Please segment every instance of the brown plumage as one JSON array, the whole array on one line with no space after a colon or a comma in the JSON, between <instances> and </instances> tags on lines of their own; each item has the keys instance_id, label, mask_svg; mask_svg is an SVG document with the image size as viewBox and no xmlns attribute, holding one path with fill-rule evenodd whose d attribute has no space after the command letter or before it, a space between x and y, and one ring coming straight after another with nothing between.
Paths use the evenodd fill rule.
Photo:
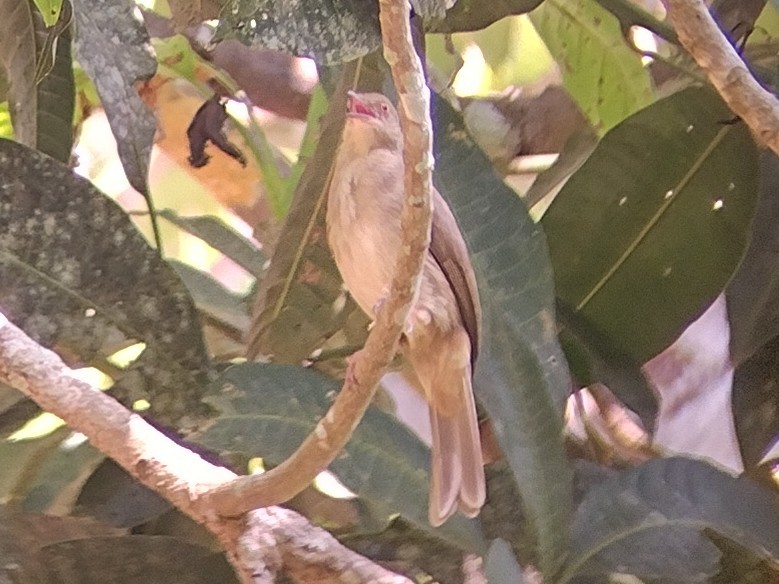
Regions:
<instances>
[{"instance_id":1,"label":"brown plumage","mask_svg":"<svg viewBox=\"0 0 779 584\"><path fill-rule=\"evenodd\" d=\"M423 391L430 406L430 418L433 439L429 518L431 524L438 526L457 510L470 517L477 515L485 499L485 485L478 424L471 383L472 369L478 350L480 330L480 304L474 275L465 244L452 213L439 193L433 188L433 212L430 248L424 264L419 293L405 327L401 346L412 371L405 373L412 384ZM403 200L404 171L402 156L402 135L397 112L389 100L381 94L358 94L350 92L342 141L337 154L329 193L327 215L328 241L345 284L361 308L370 316L387 295L401 242L400 217Z\"/></svg>"}]
</instances>

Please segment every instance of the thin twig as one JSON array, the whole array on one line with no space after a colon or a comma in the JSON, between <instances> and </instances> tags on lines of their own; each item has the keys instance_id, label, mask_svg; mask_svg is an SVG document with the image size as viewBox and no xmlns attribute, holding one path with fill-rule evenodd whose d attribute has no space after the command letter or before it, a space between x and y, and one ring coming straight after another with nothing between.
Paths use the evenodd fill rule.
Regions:
<instances>
[{"instance_id":1,"label":"thin twig","mask_svg":"<svg viewBox=\"0 0 779 584\"><path fill-rule=\"evenodd\" d=\"M242 477L209 493L208 498L214 509L224 516L238 516L251 509L283 503L305 489L318 474L325 470L346 444L374 396L378 383L396 353L398 341L415 295L430 239L432 146L432 135L429 111L429 91L425 84L420 61L413 47L409 18L410 6L407 0L381 0L380 5L380 19L386 60L390 64L400 98L400 118L404 134L405 196L401 220L402 241L398 251L398 259L388 298L379 312L363 349L353 363L352 371L330 409L296 451L280 465L265 474Z\"/></svg>"},{"instance_id":2,"label":"thin twig","mask_svg":"<svg viewBox=\"0 0 779 584\"><path fill-rule=\"evenodd\" d=\"M755 79L737 52L717 26L703 0L664 0L669 19L674 27L682 44L708 76L709 80L733 112L747 124L759 142L779 154L779 101Z\"/></svg>"}]
</instances>

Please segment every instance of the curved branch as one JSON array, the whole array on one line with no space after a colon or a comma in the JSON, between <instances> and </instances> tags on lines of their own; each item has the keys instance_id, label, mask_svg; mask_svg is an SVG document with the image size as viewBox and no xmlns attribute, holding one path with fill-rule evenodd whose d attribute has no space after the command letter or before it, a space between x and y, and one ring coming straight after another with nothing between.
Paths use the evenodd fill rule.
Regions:
<instances>
[{"instance_id":1,"label":"curved branch","mask_svg":"<svg viewBox=\"0 0 779 584\"><path fill-rule=\"evenodd\" d=\"M764 89L753 76L739 55L717 26L703 0L664 0L669 18L675 29L682 44L708 76L710 81L733 112L747 124L759 142L779 154L779 102L774 95Z\"/></svg>"},{"instance_id":2,"label":"curved branch","mask_svg":"<svg viewBox=\"0 0 779 584\"><path fill-rule=\"evenodd\" d=\"M312 525L303 517L292 511L274 507L251 513L240 519L226 519L214 513L202 496L216 485L228 484L237 477L232 471L209 463L193 452L174 442L109 396L78 379L55 353L40 346L0 314L0 380L23 392L44 409L62 418L70 428L87 436L93 446L111 458L143 484L161 495L183 512L216 535L232 564L244 582L273 583L280 568L295 582L410 584L409 580L386 570L343 546L329 533Z\"/></svg>"},{"instance_id":3,"label":"curved branch","mask_svg":"<svg viewBox=\"0 0 779 584\"><path fill-rule=\"evenodd\" d=\"M206 496L217 512L225 516L238 516L252 509L285 502L306 488L320 472L326 469L347 443L373 397L377 386L397 350L397 345L416 293L430 237L431 203L432 136L429 112L429 91L425 85L420 61L413 48L409 18L410 6L407 0L381 0L380 17L386 61L390 64L400 97L400 116L404 134L405 196L401 219L402 240L388 298L379 312L365 345L353 362L351 372L327 414L321 419L314 430L288 459L267 473L243 477L215 489Z\"/></svg>"}]
</instances>

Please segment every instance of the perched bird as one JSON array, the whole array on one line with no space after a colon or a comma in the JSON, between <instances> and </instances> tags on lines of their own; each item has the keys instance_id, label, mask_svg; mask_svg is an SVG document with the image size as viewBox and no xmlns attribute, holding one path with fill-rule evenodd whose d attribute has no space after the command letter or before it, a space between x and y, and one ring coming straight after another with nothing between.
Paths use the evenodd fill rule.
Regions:
<instances>
[{"instance_id":1,"label":"perched bird","mask_svg":"<svg viewBox=\"0 0 779 584\"><path fill-rule=\"evenodd\" d=\"M432 435L432 473L429 502L429 521L437 527L457 510L470 518L477 515L485 500L485 483L478 422L472 388L472 369L478 352L481 314L476 281L465 244L454 217L441 195L434 188L431 242L424 264L419 292L404 328L401 350L412 371L405 373L412 385L423 391L429 404ZM343 280L362 310L372 317L387 296L401 241L400 215L404 197L404 165L402 157L402 133L396 109L384 95L349 92L345 125L335 162L328 196L327 219L328 241Z\"/></svg>"}]
</instances>

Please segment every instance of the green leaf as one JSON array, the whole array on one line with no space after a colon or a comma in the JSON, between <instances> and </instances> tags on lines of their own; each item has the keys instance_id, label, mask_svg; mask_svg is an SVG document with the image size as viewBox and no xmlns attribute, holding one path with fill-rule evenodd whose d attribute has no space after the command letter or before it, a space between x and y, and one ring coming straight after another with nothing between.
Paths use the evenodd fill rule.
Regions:
<instances>
[{"instance_id":1,"label":"green leaf","mask_svg":"<svg viewBox=\"0 0 779 584\"><path fill-rule=\"evenodd\" d=\"M242 453L254 457L262 457L271 464L279 464L295 450L329 408L332 397L340 388L340 384L321 374L297 366L253 363L232 366L220 377L207 401L222 412L196 440L209 448ZM330 469L353 491L361 497L394 509L419 527L436 533L467 549L481 553L486 546L476 522L457 516L437 530L430 528L427 517L429 450L414 434L392 416L370 407L341 455L331 464Z\"/></svg>"},{"instance_id":2,"label":"green leaf","mask_svg":"<svg viewBox=\"0 0 779 584\"><path fill-rule=\"evenodd\" d=\"M549 242L558 297L615 347L639 363L646 362L670 344L690 322L700 315L726 284L739 261L747 241L757 193L757 151L748 129L741 123L728 124L729 111L709 88L691 88L665 99L629 118L608 134L582 168L572 176L541 220Z\"/></svg>"},{"instance_id":3,"label":"green leaf","mask_svg":"<svg viewBox=\"0 0 779 584\"><path fill-rule=\"evenodd\" d=\"M63 1L61 0L33 0L41 15L44 22L47 27L51 27L58 21Z\"/></svg>"},{"instance_id":4,"label":"green leaf","mask_svg":"<svg viewBox=\"0 0 779 584\"><path fill-rule=\"evenodd\" d=\"M507 16L527 13L541 4L542 0L492 0L486 3L479 0L459 0L446 13L445 18L439 19L425 20L425 26L426 32L437 33L447 33L473 31L480 30Z\"/></svg>"},{"instance_id":5,"label":"green leaf","mask_svg":"<svg viewBox=\"0 0 779 584\"><path fill-rule=\"evenodd\" d=\"M543 233L530 219L522 202L500 179L487 159L467 135L461 118L442 98L434 101L435 155L435 183L450 204L468 245L478 282L484 317L484 335L475 373L476 394L490 415L496 434L519 485L526 513L537 534L541 568L550 577L560 564L565 551L572 504L571 473L563 451L562 432L562 410L571 387L566 364L556 336L552 273Z\"/></svg>"},{"instance_id":6,"label":"green leaf","mask_svg":"<svg viewBox=\"0 0 779 584\"><path fill-rule=\"evenodd\" d=\"M603 134L625 118L653 102L653 93L648 70L641 64L641 55L627 46L617 19L592 0L546 0L529 16L561 70L564 86L599 133Z\"/></svg>"},{"instance_id":7,"label":"green leaf","mask_svg":"<svg viewBox=\"0 0 779 584\"><path fill-rule=\"evenodd\" d=\"M142 398L148 399L157 418L170 421L195 414L202 406L199 395L210 374L210 363L203 344L198 316L185 288L173 270L148 245L125 213L113 202L63 164L14 142L0 139L0 310L39 342L60 352L71 364L100 363L117 350L135 342L144 342L145 350L113 391L127 401Z\"/></svg>"},{"instance_id":8,"label":"green leaf","mask_svg":"<svg viewBox=\"0 0 779 584\"><path fill-rule=\"evenodd\" d=\"M773 495L747 480L735 478L702 461L682 458L656 459L606 480L588 493L577 511L572 530L571 558L558 582L566 584L579 574L603 574L614 571L632 574L643 579L665 578L687 583L704 582L719 571L720 551L702 533L707 529L748 549L761 557L779 560L779 507Z\"/></svg>"},{"instance_id":9,"label":"green leaf","mask_svg":"<svg viewBox=\"0 0 779 584\"><path fill-rule=\"evenodd\" d=\"M178 227L197 237L235 262L250 274L259 280L262 276L266 259L263 253L258 247L237 231L216 216L183 216L170 209L164 209L157 212L159 216L169 221Z\"/></svg>"},{"instance_id":10,"label":"green leaf","mask_svg":"<svg viewBox=\"0 0 779 584\"><path fill-rule=\"evenodd\" d=\"M273 0L229 0L222 9L215 39L235 38L254 47L287 52L299 56L309 57L321 64L335 64L356 59L376 49L381 43L378 19L378 5L374 2L366 2L362 0L300 0L293 9Z\"/></svg>"}]
</instances>

